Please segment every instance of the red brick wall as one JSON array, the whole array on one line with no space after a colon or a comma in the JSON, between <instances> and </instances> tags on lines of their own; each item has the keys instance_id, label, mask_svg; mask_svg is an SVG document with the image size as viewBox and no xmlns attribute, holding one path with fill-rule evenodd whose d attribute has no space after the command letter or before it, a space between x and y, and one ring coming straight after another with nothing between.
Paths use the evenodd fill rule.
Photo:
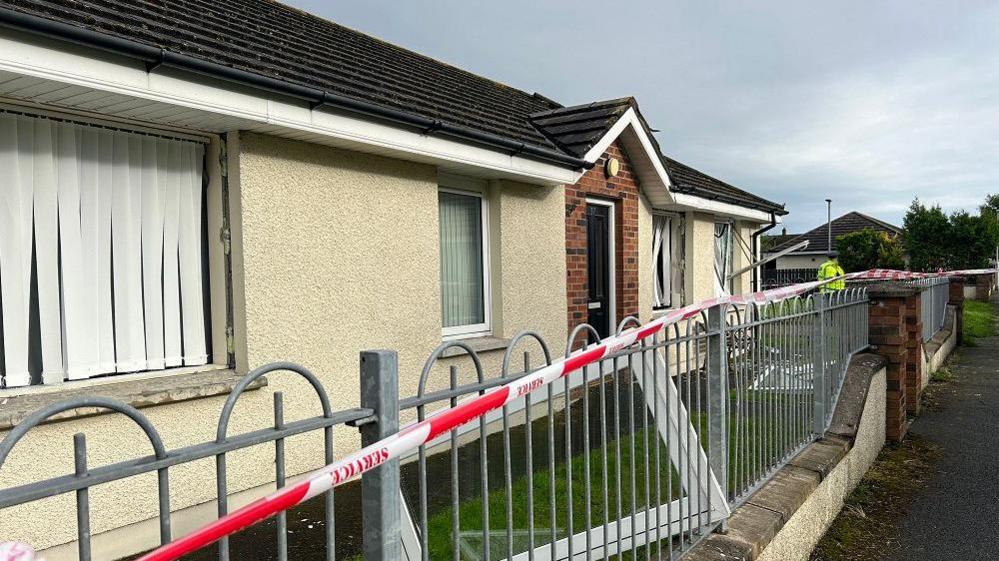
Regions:
<instances>
[{"instance_id":1,"label":"red brick wall","mask_svg":"<svg viewBox=\"0 0 999 561\"><path fill-rule=\"evenodd\" d=\"M638 238L639 186L632 167L626 155L615 142L607 150L598 162L574 185L566 187L566 245L568 324L569 329L587 321L587 303L588 295L587 278L586 197L600 198L614 202L615 239L616 309L617 321L638 313ZM616 157L621 163L619 175L610 179L606 176L604 163L608 157Z\"/></svg>"},{"instance_id":2,"label":"red brick wall","mask_svg":"<svg viewBox=\"0 0 999 561\"><path fill-rule=\"evenodd\" d=\"M906 409L909 414L916 415L920 412L922 385L922 377L923 373L922 364L924 356L922 334L921 295L918 291L906 298L905 311L905 316L907 376L906 381L907 387L906 392L907 396Z\"/></svg>"},{"instance_id":3,"label":"red brick wall","mask_svg":"<svg viewBox=\"0 0 999 561\"><path fill-rule=\"evenodd\" d=\"M876 352L886 358L888 362L886 373L887 382L886 435L889 440L897 442L903 438L907 430L908 388L908 350L906 346L907 335L905 325L906 302L905 295L881 296L871 293L869 312L869 331L870 343L876 346Z\"/></svg>"}]
</instances>

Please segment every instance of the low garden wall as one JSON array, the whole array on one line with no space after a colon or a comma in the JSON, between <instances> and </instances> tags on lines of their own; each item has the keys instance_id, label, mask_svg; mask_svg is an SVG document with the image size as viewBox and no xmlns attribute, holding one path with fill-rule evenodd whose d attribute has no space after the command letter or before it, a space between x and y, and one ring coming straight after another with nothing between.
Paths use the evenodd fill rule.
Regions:
<instances>
[{"instance_id":1,"label":"low garden wall","mask_svg":"<svg viewBox=\"0 0 999 561\"><path fill-rule=\"evenodd\" d=\"M689 561L750 561L755 560L778 561L807 560L815 546L841 510L845 497L853 490L870 467L885 443L886 373L887 362L882 356L867 353L854 356L851 361L832 422L824 437L807 447L733 513L724 532L710 535L693 548L685 559Z\"/></svg>"}]
</instances>

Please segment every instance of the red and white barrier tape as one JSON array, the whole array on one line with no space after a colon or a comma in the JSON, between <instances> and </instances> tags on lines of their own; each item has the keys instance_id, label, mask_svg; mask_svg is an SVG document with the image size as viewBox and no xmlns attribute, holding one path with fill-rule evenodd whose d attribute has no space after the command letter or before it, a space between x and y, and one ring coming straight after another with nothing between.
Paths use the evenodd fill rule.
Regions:
<instances>
[{"instance_id":1,"label":"red and white barrier tape","mask_svg":"<svg viewBox=\"0 0 999 561\"><path fill-rule=\"evenodd\" d=\"M257 500L183 537L164 545L141 557L139 561L171 561L319 495L392 459L399 458L435 438L575 371L656 333L667 326L692 317L718 304L762 304L802 294L841 277L822 281L815 281L738 296L726 296L708 300L672 311L647 324L604 339L600 342L519 379L493 389L483 395L467 398L454 407L439 411L423 421L412 424L395 434L345 457L313 473L302 482L285 487L266 497Z\"/></svg>"},{"instance_id":2,"label":"red and white barrier tape","mask_svg":"<svg viewBox=\"0 0 999 561\"><path fill-rule=\"evenodd\" d=\"M2 542L0 545L0 561L43 561L39 558L36 558L34 550L27 544L15 542Z\"/></svg>"},{"instance_id":3,"label":"red and white barrier tape","mask_svg":"<svg viewBox=\"0 0 999 561\"><path fill-rule=\"evenodd\" d=\"M965 276L996 273L998 269L974 269L947 271L942 271L930 273L915 272L887 269L872 269L867 271L852 273L846 275L846 280L906 280L941 277L946 276Z\"/></svg>"}]
</instances>

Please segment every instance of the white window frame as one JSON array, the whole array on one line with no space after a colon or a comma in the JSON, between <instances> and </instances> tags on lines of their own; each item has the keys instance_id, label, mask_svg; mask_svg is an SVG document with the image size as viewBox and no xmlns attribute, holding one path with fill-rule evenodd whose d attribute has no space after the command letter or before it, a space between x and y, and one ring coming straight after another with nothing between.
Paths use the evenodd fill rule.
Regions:
<instances>
[{"instance_id":1,"label":"white window frame","mask_svg":"<svg viewBox=\"0 0 999 561\"><path fill-rule=\"evenodd\" d=\"M442 340L450 340L488 336L492 334L491 327L492 297L490 280L491 276L489 217L489 203L484 187L477 189L477 183L474 179L456 178L450 178L439 181L438 192L443 192L480 198L481 225L482 239L482 258L483 314L484 322L475 324L446 327L442 326ZM439 278L439 285L443 299L443 280ZM438 238L440 243L440 229L438 225ZM443 325L443 315L441 319Z\"/></svg>"},{"instance_id":2,"label":"white window frame","mask_svg":"<svg viewBox=\"0 0 999 561\"><path fill-rule=\"evenodd\" d=\"M729 255L731 255L731 263L726 263L726 268L723 279L719 279L715 265L717 262L717 256L713 254L713 273L715 277L715 289L716 293L720 290L733 295L735 288L734 278L729 277L734 269L735 265L735 245L736 241L735 222L731 220L716 220L713 225L712 234L713 235L712 242L713 251L717 249L717 244L714 238L718 236L715 232L718 225L723 225L727 226L728 237L730 238L727 250ZM720 294L715 295L720 297Z\"/></svg>"},{"instance_id":3,"label":"white window frame","mask_svg":"<svg viewBox=\"0 0 999 561\"><path fill-rule=\"evenodd\" d=\"M616 333L617 329L616 298L617 300L616 281L616 205L616 201L604 199L587 197L585 200L587 205L596 205L609 207L608 236L608 244L609 290L609 325L611 334Z\"/></svg>"},{"instance_id":4,"label":"white window frame","mask_svg":"<svg viewBox=\"0 0 999 561\"><path fill-rule=\"evenodd\" d=\"M666 212L653 212L652 215L666 218L669 235L667 239L668 243L664 244L661 239L660 251L666 251L666 258L663 263L663 270L657 271L658 267L658 256L655 251L655 239L653 239L653 249L652 260L653 266L651 283L652 291L653 311L657 312L682 306L685 295L683 290L676 291L672 281L673 269L676 257L673 253L673 237L676 233L677 221L683 222L685 219L683 215ZM664 304L656 303L656 295L657 285L655 276L658 271L668 284L669 290L665 293L668 303ZM673 293L679 294L682 302L673 302ZM685 243L679 247L682 252L686 252ZM684 287L682 281L680 287Z\"/></svg>"}]
</instances>

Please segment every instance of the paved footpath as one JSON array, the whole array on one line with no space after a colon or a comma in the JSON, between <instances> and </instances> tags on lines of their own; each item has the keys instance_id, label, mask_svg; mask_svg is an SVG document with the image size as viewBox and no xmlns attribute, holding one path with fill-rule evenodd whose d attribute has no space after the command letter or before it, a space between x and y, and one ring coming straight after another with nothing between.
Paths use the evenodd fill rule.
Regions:
<instances>
[{"instance_id":1,"label":"paved footpath","mask_svg":"<svg viewBox=\"0 0 999 561\"><path fill-rule=\"evenodd\" d=\"M962 347L949 367L959 380L938 393L940 407L922 413L910 428L940 446L944 455L938 462L939 471L916 497L900 528L901 551L892 557L892 561L999 560L999 432L999 337L977 339L978 347Z\"/></svg>"}]
</instances>

